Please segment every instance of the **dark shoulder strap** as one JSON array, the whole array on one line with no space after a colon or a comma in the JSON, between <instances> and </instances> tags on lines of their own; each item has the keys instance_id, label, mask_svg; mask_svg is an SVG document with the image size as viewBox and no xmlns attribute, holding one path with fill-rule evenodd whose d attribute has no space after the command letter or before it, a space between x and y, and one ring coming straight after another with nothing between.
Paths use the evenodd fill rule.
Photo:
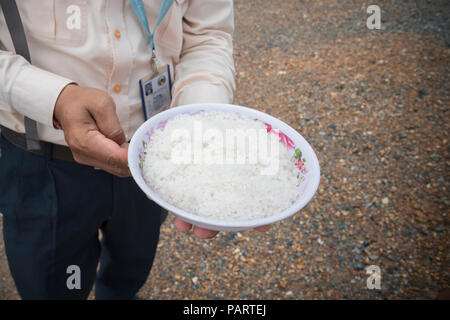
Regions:
<instances>
[{"instance_id":1,"label":"dark shoulder strap","mask_svg":"<svg viewBox=\"0 0 450 320\"><path fill-rule=\"evenodd\" d=\"M27 61L31 63L31 61L23 26L17 6L16 2L13 0L0 0L0 4L12 39L16 54L23 56ZM26 136L27 148L29 150L39 150L40 147L37 129L37 122L25 116L24 120Z\"/></svg>"}]
</instances>

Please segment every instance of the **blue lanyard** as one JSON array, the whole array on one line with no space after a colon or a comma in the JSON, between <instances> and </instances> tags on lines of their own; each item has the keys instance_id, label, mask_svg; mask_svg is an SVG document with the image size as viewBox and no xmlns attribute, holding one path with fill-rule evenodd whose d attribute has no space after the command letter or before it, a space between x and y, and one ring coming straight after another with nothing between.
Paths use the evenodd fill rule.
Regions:
<instances>
[{"instance_id":1,"label":"blue lanyard","mask_svg":"<svg viewBox=\"0 0 450 320\"><path fill-rule=\"evenodd\" d=\"M173 3L173 0L164 0L159 13L154 29L153 33L151 33L149 27L147 17L142 0L130 0L132 6L141 24L146 32L150 38L150 45L153 52L155 50L154 39L153 40L156 29L167 13Z\"/></svg>"}]
</instances>

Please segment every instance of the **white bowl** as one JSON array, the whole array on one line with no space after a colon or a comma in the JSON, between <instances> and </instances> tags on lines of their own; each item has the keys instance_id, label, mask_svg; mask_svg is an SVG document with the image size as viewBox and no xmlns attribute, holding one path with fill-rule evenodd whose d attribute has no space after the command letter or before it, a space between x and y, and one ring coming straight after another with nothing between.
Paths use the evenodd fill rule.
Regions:
<instances>
[{"instance_id":1,"label":"white bowl","mask_svg":"<svg viewBox=\"0 0 450 320\"><path fill-rule=\"evenodd\" d=\"M161 206L182 219L194 225L213 230L222 231L239 231L273 223L286 218L298 212L309 202L317 190L320 180L320 169L317 157L309 143L295 130L280 120L257 110L236 105L208 103L178 106L155 115L142 124L135 133L130 142L128 153L128 163L132 176L143 192ZM297 149L301 150L301 158L296 162L303 177L299 185L299 195L296 201L287 209L271 216L255 220L237 221L224 221L203 217L180 209L162 199L159 194L147 185L143 177L142 167L144 156L144 147L150 141L153 130L163 127L167 121L179 114L194 114L203 111L209 111L232 112L260 120L269 125L280 135L280 139L289 147L293 157Z\"/></svg>"}]
</instances>

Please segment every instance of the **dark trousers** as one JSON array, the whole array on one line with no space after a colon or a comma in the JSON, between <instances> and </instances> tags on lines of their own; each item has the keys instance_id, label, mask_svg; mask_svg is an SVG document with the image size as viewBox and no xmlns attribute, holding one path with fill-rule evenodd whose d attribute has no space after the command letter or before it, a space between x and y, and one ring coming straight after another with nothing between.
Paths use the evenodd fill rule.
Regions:
<instances>
[{"instance_id":1,"label":"dark trousers","mask_svg":"<svg viewBox=\"0 0 450 320\"><path fill-rule=\"evenodd\" d=\"M0 210L3 214L3 228L5 247L11 273L20 296L24 299L86 299L95 282L95 294L97 299L132 299L144 283L150 271L155 254L159 235L160 222L167 212L146 197L131 178L120 178L99 170L72 162L51 159L51 144L46 145L46 156L39 156L18 148L0 135L1 148L0 169ZM99 240L99 230L101 230L101 240Z\"/></svg>"}]
</instances>

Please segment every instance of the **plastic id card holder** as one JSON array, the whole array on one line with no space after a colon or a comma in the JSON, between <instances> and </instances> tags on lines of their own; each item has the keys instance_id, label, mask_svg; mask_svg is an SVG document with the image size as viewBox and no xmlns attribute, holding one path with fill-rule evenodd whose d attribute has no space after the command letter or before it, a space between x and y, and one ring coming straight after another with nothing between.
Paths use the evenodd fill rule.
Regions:
<instances>
[{"instance_id":1,"label":"plastic id card holder","mask_svg":"<svg viewBox=\"0 0 450 320\"><path fill-rule=\"evenodd\" d=\"M170 65L159 67L156 73L149 77L139 80L140 91L144 116L145 120L146 120L156 114L169 108L171 103L171 89L172 85L170 75Z\"/></svg>"}]
</instances>

